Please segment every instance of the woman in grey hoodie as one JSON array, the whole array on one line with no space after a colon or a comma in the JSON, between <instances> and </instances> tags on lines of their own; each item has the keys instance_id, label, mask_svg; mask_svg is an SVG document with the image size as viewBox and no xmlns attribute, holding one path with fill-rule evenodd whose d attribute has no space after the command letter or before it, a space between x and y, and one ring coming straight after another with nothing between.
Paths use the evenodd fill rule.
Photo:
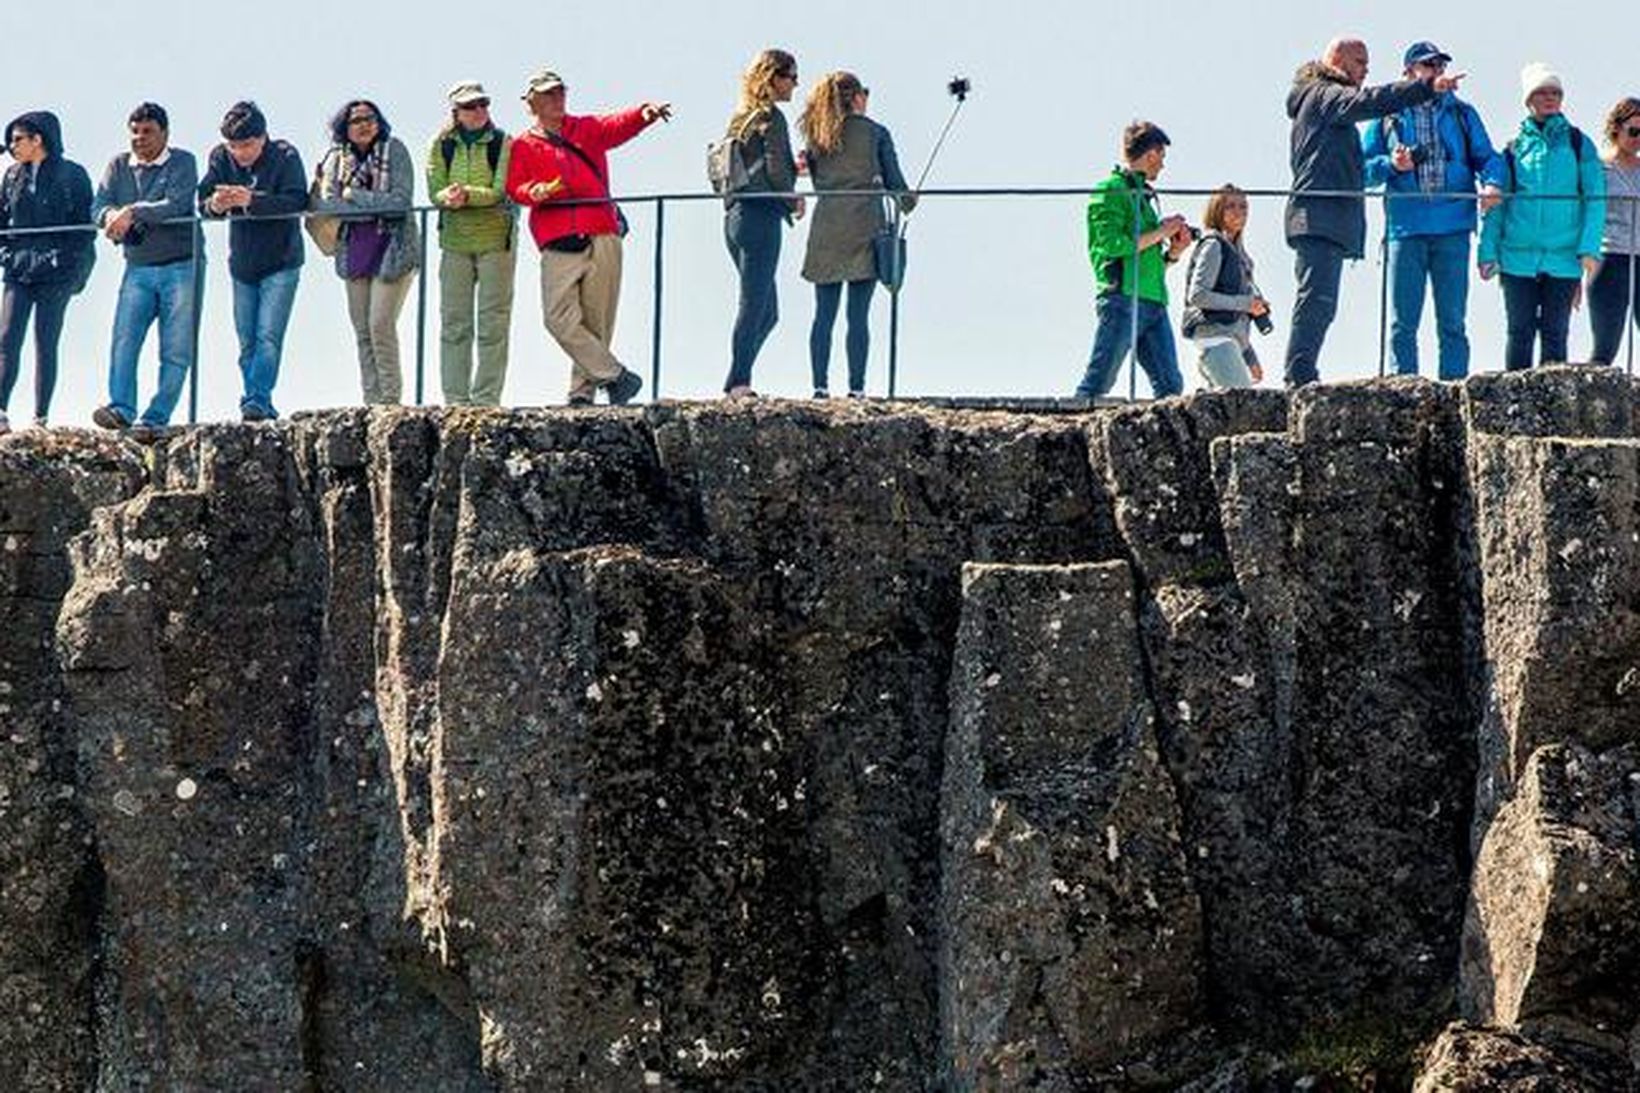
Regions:
<instances>
[{"instance_id":1,"label":"woman in grey hoodie","mask_svg":"<svg viewBox=\"0 0 1640 1093\"><path fill-rule=\"evenodd\" d=\"M1250 324L1256 316L1268 323L1268 306L1253 278L1253 263L1241 243L1250 208L1245 192L1228 183L1211 196L1204 215L1206 230L1196 246L1189 265L1182 330L1200 352L1198 368L1210 387L1249 387L1263 380L1262 366L1250 342Z\"/></svg>"},{"instance_id":2,"label":"woman in grey hoodie","mask_svg":"<svg viewBox=\"0 0 1640 1093\"><path fill-rule=\"evenodd\" d=\"M404 143L391 135L391 126L373 102L360 99L348 103L331 119L332 146L320 164L315 211L345 217L334 257L336 272L346 282L349 315L356 337L365 404L398 404L403 396L397 323L419 262L419 234L410 212L414 199L415 167Z\"/></svg>"}]
</instances>

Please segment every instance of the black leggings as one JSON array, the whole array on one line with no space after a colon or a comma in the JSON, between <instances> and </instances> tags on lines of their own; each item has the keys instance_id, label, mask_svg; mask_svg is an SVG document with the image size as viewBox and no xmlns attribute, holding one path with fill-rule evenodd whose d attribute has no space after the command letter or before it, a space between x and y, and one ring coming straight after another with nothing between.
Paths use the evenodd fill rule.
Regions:
<instances>
[{"instance_id":1,"label":"black leggings","mask_svg":"<svg viewBox=\"0 0 1640 1093\"><path fill-rule=\"evenodd\" d=\"M58 371L58 349L64 317L71 292L67 284L33 285L9 282L0 296L0 412L6 412L20 372L22 346L31 311L34 317L34 335L36 364L35 387L35 417L42 420L47 417Z\"/></svg>"},{"instance_id":2,"label":"black leggings","mask_svg":"<svg viewBox=\"0 0 1640 1093\"><path fill-rule=\"evenodd\" d=\"M1594 345L1591 357L1592 363L1611 364L1617 359L1631 311L1640 319L1640 258L1623 254L1605 255L1601 269L1588 288L1589 313Z\"/></svg>"},{"instance_id":3,"label":"black leggings","mask_svg":"<svg viewBox=\"0 0 1640 1093\"><path fill-rule=\"evenodd\" d=\"M877 283L875 279L848 282L846 350L849 373L849 389L851 393L864 393L870 342L869 321L872 298ZM827 390L833 329L841 300L843 283L815 285L816 311L810 334L810 347L813 385L816 390Z\"/></svg>"}]
</instances>

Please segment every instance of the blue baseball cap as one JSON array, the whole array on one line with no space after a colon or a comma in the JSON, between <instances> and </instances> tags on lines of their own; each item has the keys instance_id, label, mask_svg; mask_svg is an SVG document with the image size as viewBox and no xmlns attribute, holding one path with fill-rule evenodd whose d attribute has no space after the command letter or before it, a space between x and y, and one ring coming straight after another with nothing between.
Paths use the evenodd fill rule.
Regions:
<instances>
[{"instance_id":1,"label":"blue baseball cap","mask_svg":"<svg viewBox=\"0 0 1640 1093\"><path fill-rule=\"evenodd\" d=\"M1435 61L1450 62L1453 58L1433 43L1428 41L1421 41L1415 43L1408 48L1404 56L1404 68L1410 68L1415 64Z\"/></svg>"}]
</instances>

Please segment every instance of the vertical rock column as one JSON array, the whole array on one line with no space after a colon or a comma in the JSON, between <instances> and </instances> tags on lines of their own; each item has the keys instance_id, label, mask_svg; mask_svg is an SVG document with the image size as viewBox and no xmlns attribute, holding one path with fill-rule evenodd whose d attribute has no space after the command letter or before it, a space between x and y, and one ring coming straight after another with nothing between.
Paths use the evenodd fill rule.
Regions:
<instances>
[{"instance_id":1,"label":"vertical rock column","mask_svg":"<svg viewBox=\"0 0 1640 1093\"><path fill-rule=\"evenodd\" d=\"M1201 912L1179 847L1177 803L1156 749L1154 717L1143 686L1130 571L1125 563L1055 567L969 565L964 571L964 607L952 681L952 713L944 782L941 1000L943 1077L954 1088L1076 1088L1177 1042L1203 1017Z\"/></svg>"}]
</instances>

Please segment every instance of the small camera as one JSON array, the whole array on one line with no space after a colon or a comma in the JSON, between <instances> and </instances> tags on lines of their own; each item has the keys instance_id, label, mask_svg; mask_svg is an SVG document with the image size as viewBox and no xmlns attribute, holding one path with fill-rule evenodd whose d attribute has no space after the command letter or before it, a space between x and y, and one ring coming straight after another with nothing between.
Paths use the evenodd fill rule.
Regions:
<instances>
[{"instance_id":1,"label":"small camera","mask_svg":"<svg viewBox=\"0 0 1640 1093\"><path fill-rule=\"evenodd\" d=\"M1203 233L1200 227L1192 225L1187 225L1186 229L1192 242L1198 242L1201 240Z\"/></svg>"},{"instance_id":2,"label":"small camera","mask_svg":"<svg viewBox=\"0 0 1640 1093\"><path fill-rule=\"evenodd\" d=\"M1267 336L1272 333L1274 324L1268 312L1253 316L1252 320L1261 335Z\"/></svg>"},{"instance_id":3,"label":"small camera","mask_svg":"<svg viewBox=\"0 0 1640 1093\"><path fill-rule=\"evenodd\" d=\"M1410 147L1410 153L1411 159L1414 166L1422 165L1432 157L1433 151L1432 146L1425 144L1420 144Z\"/></svg>"},{"instance_id":4,"label":"small camera","mask_svg":"<svg viewBox=\"0 0 1640 1093\"><path fill-rule=\"evenodd\" d=\"M967 77L957 76L950 80L947 86L948 93L960 102L965 101L972 89L971 81Z\"/></svg>"}]
</instances>

